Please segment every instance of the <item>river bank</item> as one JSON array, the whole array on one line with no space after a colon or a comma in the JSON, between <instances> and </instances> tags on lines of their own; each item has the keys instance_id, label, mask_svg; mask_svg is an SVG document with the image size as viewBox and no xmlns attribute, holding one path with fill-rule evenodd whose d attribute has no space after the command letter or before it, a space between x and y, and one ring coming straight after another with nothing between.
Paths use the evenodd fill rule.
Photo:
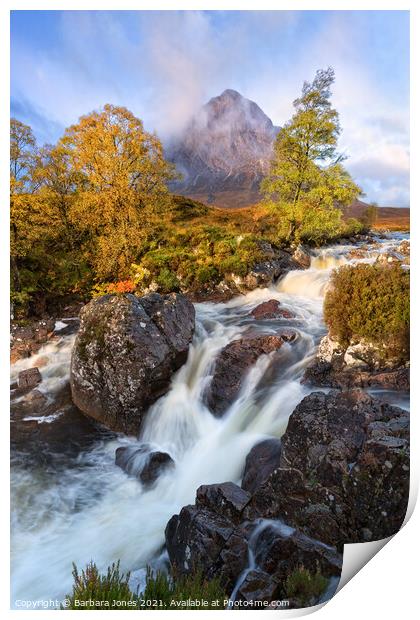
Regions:
<instances>
[{"instance_id":1,"label":"river bank","mask_svg":"<svg viewBox=\"0 0 420 620\"><path fill-rule=\"evenodd\" d=\"M72 404L68 387L70 356L75 334L55 322L52 334L31 357L19 359L12 368L12 488L14 507L12 529L13 569L13 599L62 597L70 588L72 561L81 566L93 558L101 569L120 557L123 570L132 570L133 587L143 581L145 564L165 565L164 532L169 519L193 501L198 487L226 481L240 483L246 458L252 448L264 439L281 437L286 429L290 415L300 402L316 388L302 383L303 375L326 331L322 319L322 302L332 268L353 261L374 261L381 255L387 260L407 236L393 235L387 239L373 239L372 243L341 244L315 251L308 269L290 271L279 281L221 303L196 303L196 330L187 361L174 376L169 391L150 408L140 439L105 431L82 416ZM291 329L296 333L295 342L282 346L274 364L266 357L259 361L223 417L215 418L202 397L212 377L215 359L222 349L251 329L258 334L277 334L280 330ZM115 451L122 447L137 447L147 442L156 450L170 454L176 466L158 479L156 485L147 489L115 465ZM20 371L40 366L42 380L33 391L19 391L15 384ZM276 299L289 314L272 319L255 316L255 310L261 303ZM402 395L389 390L378 395L389 403L407 406Z\"/></svg>"}]
</instances>

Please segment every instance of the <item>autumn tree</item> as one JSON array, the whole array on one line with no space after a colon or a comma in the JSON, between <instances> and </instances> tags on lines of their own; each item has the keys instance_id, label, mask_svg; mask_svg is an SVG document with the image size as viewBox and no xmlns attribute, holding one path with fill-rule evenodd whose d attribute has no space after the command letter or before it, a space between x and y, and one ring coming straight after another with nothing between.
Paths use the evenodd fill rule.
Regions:
<instances>
[{"instance_id":1,"label":"autumn tree","mask_svg":"<svg viewBox=\"0 0 420 620\"><path fill-rule=\"evenodd\" d=\"M13 287L16 293L20 293L22 288L21 277L19 267L19 258L26 255L32 244L33 240L29 233L30 215L30 194L35 190L34 173L36 150L36 143L31 128L12 117L10 127L10 191L11 265Z\"/></svg>"},{"instance_id":2,"label":"autumn tree","mask_svg":"<svg viewBox=\"0 0 420 620\"><path fill-rule=\"evenodd\" d=\"M279 131L274 148L274 155L269 175L263 180L261 188L269 204L287 224L286 236L290 242L297 242L303 237L313 241L322 240L323 235L330 234L334 228L338 230L341 220L341 212L338 207L349 205L361 190L353 181L342 165L343 157L337 153L337 143L340 132L338 112L331 105L331 87L334 81L334 71L330 68L318 71L312 83L304 82L301 96L294 101L295 114Z\"/></svg>"},{"instance_id":3,"label":"autumn tree","mask_svg":"<svg viewBox=\"0 0 420 620\"><path fill-rule=\"evenodd\" d=\"M128 268L141 252L145 241L162 220L170 201L166 183L174 175L172 165L164 160L162 146L157 136L146 132L141 121L125 108L107 104L101 111L92 113L81 118L79 123L68 128L59 145L68 152L72 167L77 178L77 196L71 216L80 228L88 233L92 264L96 274L101 279L123 277Z\"/></svg>"}]
</instances>

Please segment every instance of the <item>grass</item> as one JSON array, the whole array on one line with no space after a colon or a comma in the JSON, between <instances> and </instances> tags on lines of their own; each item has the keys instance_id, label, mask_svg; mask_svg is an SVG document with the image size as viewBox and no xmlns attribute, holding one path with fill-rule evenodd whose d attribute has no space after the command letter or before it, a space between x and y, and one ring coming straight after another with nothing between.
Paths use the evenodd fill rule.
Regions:
<instances>
[{"instance_id":1,"label":"grass","mask_svg":"<svg viewBox=\"0 0 420 620\"><path fill-rule=\"evenodd\" d=\"M131 592L128 585L130 574L120 572L120 561L109 566L106 574L100 574L96 564L90 562L86 568L79 573L77 567L73 564L73 586L72 593L66 596L66 604L61 608L72 610L99 609L109 610L116 609L124 610L143 609L149 610L176 609L224 609L224 601L228 598L218 579L206 580L199 570L190 575L175 577L161 572L153 573L151 569L147 568L145 591L137 595Z\"/></svg>"},{"instance_id":2,"label":"grass","mask_svg":"<svg viewBox=\"0 0 420 620\"><path fill-rule=\"evenodd\" d=\"M326 588L328 584L328 580L319 572L312 573L305 568L301 567L296 569L287 577L284 588L285 598L297 600L302 607L311 604L315 604Z\"/></svg>"}]
</instances>

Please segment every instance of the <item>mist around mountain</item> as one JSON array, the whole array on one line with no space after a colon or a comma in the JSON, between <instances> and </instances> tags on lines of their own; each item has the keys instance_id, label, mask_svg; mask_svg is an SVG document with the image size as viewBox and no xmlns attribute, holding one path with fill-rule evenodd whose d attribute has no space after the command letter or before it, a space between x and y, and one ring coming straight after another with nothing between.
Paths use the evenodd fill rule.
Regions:
<instances>
[{"instance_id":1,"label":"mist around mountain","mask_svg":"<svg viewBox=\"0 0 420 620\"><path fill-rule=\"evenodd\" d=\"M235 90L227 89L220 95L209 100L190 121L183 132L167 146L166 157L176 165L183 178L170 186L173 191L217 206L234 207L245 206L256 202L260 199L259 188L263 176L267 174L272 156L274 140L279 130L256 103L244 97Z\"/></svg>"}]
</instances>

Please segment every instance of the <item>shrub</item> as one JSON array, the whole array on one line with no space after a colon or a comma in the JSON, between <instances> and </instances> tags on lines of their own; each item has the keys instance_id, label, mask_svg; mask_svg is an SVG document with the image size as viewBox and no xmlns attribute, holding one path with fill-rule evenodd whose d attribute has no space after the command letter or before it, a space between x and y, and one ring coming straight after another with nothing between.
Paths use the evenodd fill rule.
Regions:
<instances>
[{"instance_id":1,"label":"shrub","mask_svg":"<svg viewBox=\"0 0 420 620\"><path fill-rule=\"evenodd\" d=\"M74 581L72 594L67 596L67 604L64 609L87 609L81 603L91 601L97 601L102 603L101 609L174 609L178 608L187 609L197 609L197 605L190 605L189 601L197 600L208 602L201 608L208 609L223 609L227 596L220 584L219 579L206 580L203 576L201 571L196 571L191 575L175 578L159 571L155 574L148 566L147 570L145 590L138 595L130 591L128 584L130 574L120 574L119 561L108 567L106 575L101 575L94 563L90 562L86 568L79 574L77 568L73 565L73 575Z\"/></svg>"},{"instance_id":2,"label":"shrub","mask_svg":"<svg viewBox=\"0 0 420 620\"><path fill-rule=\"evenodd\" d=\"M202 605L203 609L224 609L224 600L228 598L220 584L220 579L206 580L203 576L201 571L197 571L191 575L173 578L160 572L154 574L148 568L146 579L146 586L144 591L140 597L141 600L152 601L159 601L159 607L155 608L166 609L173 609L180 607L177 603L185 602L181 609L197 609L197 605L189 605L187 601L194 601L197 599L208 603L208 605Z\"/></svg>"},{"instance_id":3,"label":"shrub","mask_svg":"<svg viewBox=\"0 0 420 620\"><path fill-rule=\"evenodd\" d=\"M344 266L334 272L331 279L331 288L326 295L324 305L324 317L332 337L345 347L352 343L364 340L380 348L382 359L395 359L399 362L406 362L409 357L409 272L398 265L376 265L360 264L353 266Z\"/></svg>"},{"instance_id":4,"label":"shrub","mask_svg":"<svg viewBox=\"0 0 420 620\"><path fill-rule=\"evenodd\" d=\"M130 603L134 601L133 609L135 606L135 596L128 587L129 573L125 575L120 573L119 561L108 567L106 575L101 575L98 570L97 566L91 561L87 566L79 575L76 565L73 563L73 570L72 574L74 579L72 594L66 596L67 602L66 609L72 610L85 608L80 602L96 601L107 602L110 604L104 608L108 609L115 608L114 601Z\"/></svg>"},{"instance_id":5,"label":"shrub","mask_svg":"<svg viewBox=\"0 0 420 620\"><path fill-rule=\"evenodd\" d=\"M304 567L299 567L292 572L287 578L285 584L285 597L295 599L303 606L304 606L317 601L326 588L329 581L319 572L312 573Z\"/></svg>"}]
</instances>

